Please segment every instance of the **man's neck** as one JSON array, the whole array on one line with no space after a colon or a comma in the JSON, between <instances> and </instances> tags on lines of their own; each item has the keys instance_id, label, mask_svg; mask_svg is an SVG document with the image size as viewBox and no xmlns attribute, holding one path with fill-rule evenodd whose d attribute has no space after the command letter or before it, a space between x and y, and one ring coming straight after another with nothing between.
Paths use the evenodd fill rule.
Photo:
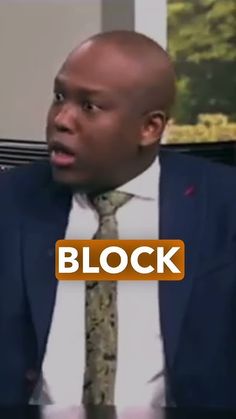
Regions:
<instances>
[{"instance_id":1,"label":"man's neck","mask_svg":"<svg viewBox=\"0 0 236 419\"><path fill-rule=\"evenodd\" d=\"M116 179L114 179L111 183L104 185L106 184L100 185L96 185L96 187L88 188L87 190L83 190L80 188L75 188L73 192L76 193L82 193L87 195L91 198L94 198L93 197L101 194L118 188L145 172L153 163L156 159L158 155L155 155L145 161L142 161L141 164L135 166L129 167L127 171L123 171L120 176Z\"/></svg>"}]
</instances>

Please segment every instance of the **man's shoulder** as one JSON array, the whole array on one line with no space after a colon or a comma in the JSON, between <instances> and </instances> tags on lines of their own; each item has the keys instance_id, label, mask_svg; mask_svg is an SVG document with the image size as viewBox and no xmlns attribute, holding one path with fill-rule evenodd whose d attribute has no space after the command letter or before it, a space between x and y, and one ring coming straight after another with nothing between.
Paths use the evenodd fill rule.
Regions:
<instances>
[{"instance_id":1,"label":"man's shoulder","mask_svg":"<svg viewBox=\"0 0 236 419\"><path fill-rule=\"evenodd\" d=\"M199 177L199 179L203 176L208 184L214 187L214 184L217 188L224 187L236 188L236 167L228 165L224 163L213 161L209 158L201 157L173 151L162 150L160 154L160 158L162 169L175 172L176 175L192 177L190 176L193 175Z\"/></svg>"},{"instance_id":2,"label":"man's shoulder","mask_svg":"<svg viewBox=\"0 0 236 419\"><path fill-rule=\"evenodd\" d=\"M41 194L51 183L51 171L49 161L36 161L38 162L31 163L3 171L0 175L0 197L1 201L0 212L0 216L1 220L12 219L11 214L15 217L17 213L20 213L22 208L27 207L29 203L34 201L37 195Z\"/></svg>"},{"instance_id":3,"label":"man's shoulder","mask_svg":"<svg viewBox=\"0 0 236 419\"><path fill-rule=\"evenodd\" d=\"M33 213L37 214L49 211L49 212L58 208L62 209L62 213L66 213L69 207L71 198L71 193L69 189L58 184L53 181L52 173L50 164L47 160L44 160L11 169L0 175L0 195L1 199L0 212L0 217L1 229L7 223L17 222L27 214Z\"/></svg>"},{"instance_id":4,"label":"man's shoulder","mask_svg":"<svg viewBox=\"0 0 236 419\"><path fill-rule=\"evenodd\" d=\"M205 235L209 237L220 237L219 240L224 240L229 237L233 237L236 233L236 167L213 161L207 158L203 158L196 156L182 154L170 151L172 152L165 152L160 154L163 187L170 185L174 196L176 196L175 191L180 185L186 189L193 184L195 192L193 196L198 204L195 208L201 208L200 200L203 206L208 225L205 231Z\"/></svg>"},{"instance_id":5,"label":"man's shoulder","mask_svg":"<svg viewBox=\"0 0 236 419\"><path fill-rule=\"evenodd\" d=\"M27 164L26 164L3 171L0 174L0 189L2 190L8 188L17 190L19 187L21 192L31 189L43 184L51 179L51 170L49 162L46 160L42 160Z\"/></svg>"}]
</instances>

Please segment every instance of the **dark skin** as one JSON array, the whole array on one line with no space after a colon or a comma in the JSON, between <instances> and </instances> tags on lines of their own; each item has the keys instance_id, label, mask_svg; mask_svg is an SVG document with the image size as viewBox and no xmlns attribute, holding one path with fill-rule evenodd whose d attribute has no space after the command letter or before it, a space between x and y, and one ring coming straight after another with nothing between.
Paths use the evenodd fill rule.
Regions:
<instances>
[{"instance_id":1,"label":"dark skin","mask_svg":"<svg viewBox=\"0 0 236 419\"><path fill-rule=\"evenodd\" d=\"M56 76L54 90L54 99L48 114L47 127L47 138L49 150L52 154L66 154L73 157L71 163L63 166L52 160L53 176L56 182L62 183L82 192L89 193L97 193L117 187L143 172L154 160L158 151L158 145L168 119L170 108L174 99L175 83L173 67L166 53L155 43L142 35L124 30L98 35L87 40L70 54Z\"/></svg>"}]
</instances>

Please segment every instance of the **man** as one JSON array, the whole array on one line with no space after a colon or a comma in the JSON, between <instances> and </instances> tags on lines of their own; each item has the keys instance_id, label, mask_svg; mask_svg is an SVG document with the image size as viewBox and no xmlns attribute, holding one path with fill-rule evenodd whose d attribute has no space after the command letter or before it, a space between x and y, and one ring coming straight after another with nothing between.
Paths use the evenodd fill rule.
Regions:
<instances>
[{"instance_id":1,"label":"man","mask_svg":"<svg viewBox=\"0 0 236 419\"><path fill-rule=\"evenodd\" d=\"M43 162L12 170L1 176L0 192L4 199L1 206L0 297L0 403L12 403L115 404L120 408L127 406L191 406L235 408L236 368L236 313L235 298L236 276L235 239L236 179L234 169L195 158L159 151L159 143L169 117L175 94L175 75L169 56L156 43L143 35L126 31L117 31L97 35L84 42L69 55L56 76L53 102L49 111L47 123L47 138L51 163ZM64 238L81 239L117 238L182 239L186 245L186 276L182 282L147 283L143 282L100 283L56 282L54 272L54 247L56 240Z\"/></svg>"}]
</instances>

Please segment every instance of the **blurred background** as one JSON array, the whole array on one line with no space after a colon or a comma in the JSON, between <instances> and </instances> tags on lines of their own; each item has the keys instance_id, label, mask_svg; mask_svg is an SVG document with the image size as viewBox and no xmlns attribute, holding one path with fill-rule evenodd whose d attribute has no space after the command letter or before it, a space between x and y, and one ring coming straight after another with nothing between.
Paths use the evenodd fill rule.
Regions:
<instances>
[{"instance_id":1,"label":"blurred background","mask_svg":"<svg viewBox=\"0 0 236 419\"><path fill-rule=\"evenodd\" d=\"M45 131L46 114L52 99L53 78L67 55L80 41L98 32L115 29L130 29L144 33L160 43L170 54L176 67L178 92L176 105L162 141L163 147L202 155L236 165L236 0L82 0L0 0L0 51L1 55L0 88L0 165L9 166L23 163L46 156Z\"/></svg>"},{"instance_id":2,"label":"blurred background","mask_svg":"<svg viewBox=\"0 0 236 419\"><path fill-rule=\"evenodd\" d=\"M176 66L178 93L176 105L168 133L167 141L173 143L196 142L207 142L229 140L236 140L236 0L191 0L168 0L168 50L174 60Z\"/></svg>"}]
</instances>

